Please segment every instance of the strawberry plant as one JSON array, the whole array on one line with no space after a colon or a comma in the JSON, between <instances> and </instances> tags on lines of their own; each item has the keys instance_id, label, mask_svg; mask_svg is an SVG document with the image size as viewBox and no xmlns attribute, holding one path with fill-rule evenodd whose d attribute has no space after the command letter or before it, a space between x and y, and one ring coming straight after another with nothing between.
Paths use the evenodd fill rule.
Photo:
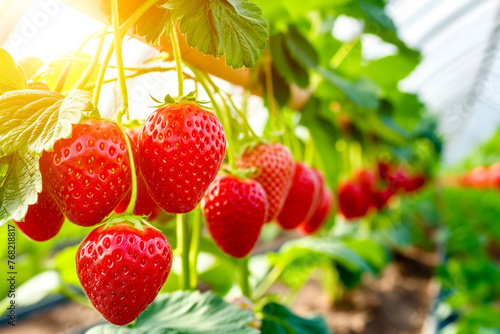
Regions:
<instances>
[{"instance_id":1,"label":"strawberry plant","mask_svg":"<svg viewBox=\"0 0 500 334\"><path fill-rule=\"evenodd\" d=\"M288 1L215 0L75 1L69 4L104 24L76 49L45 63L37 58L14 59L15 51L0 48L0 245L9 243L12 224L23 233L16 234L16 252L26 259L17 265L22 292L39 285L38 297L20 293L21 305L33 307L43 298L57 294L96 311L105 319L86 333L332 333L329 318L297 312L293 302L307 283L317 284L331 306L363 282L363 275L380 276L395 250L425 227L409 224L402 209L431 188L442 148L435 127L415 95L401 92L397 84L417 66L420 54L404 45L380 1L318 1L300 4ZM363 59L361 40L370 33L397 49L399 53L373 60ZM148 103L133 103L136 79L173 74L161 86L162 98L147 88ZM366 23L352 41L343 42L331 32L344 15ZM131 38L139 40L160 51L151 58L130 65L126 55ZM0 287L0 312L10 306L9 288ZM498 184L497 165L486 177L468 182ZM10 254L0 256L0 265L10 261ZM114 94L107 94L107 87L114 86ZM88 44L94 45L90 56Z\"/></svg>"}]
</instances>

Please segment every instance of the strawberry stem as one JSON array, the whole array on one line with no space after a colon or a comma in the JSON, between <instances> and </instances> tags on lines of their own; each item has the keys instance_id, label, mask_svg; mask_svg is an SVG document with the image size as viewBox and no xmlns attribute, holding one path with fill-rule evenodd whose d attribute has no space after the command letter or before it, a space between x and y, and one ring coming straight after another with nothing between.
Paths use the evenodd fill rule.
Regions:
<instances>
[{"instance_id":1,"label":"strawberry stem","mask_svg":"<svg viewBox=\"0 0 500 334\"><path fill-rule=\"evenodd\" d=\"M117 65L117 69L120 86L122 105L120 110L117 114L117 123L126 142L131 171L132 180L131 185L131 198L129 203L125 212L132 214L137 200L137 177L132 147L127 133L126 133L122 124L123 115L126 114L128 119L128 97L127 88L123 64L122 47L122 41L123 37L120 32L117 0L112 0L111 4L112 14L112 21L114 37L114 44L116 51L115 53Z\"/></svg>"},{"instance_id":2,"label":"strawberry stem","mask_svg":"<svg viewBox=\"0 0 500 334\"><path fill-rule=\"evenodd\" d=\"M73 61L71 61L66 63L60 76L59 76L55 86L54 91L58 92L62 92L65 83L70 71L73 64ZM89 42L99 33L100 29L91 34L86 40L85 39L82 43L73 53L73 57L76 57Z\"/></svg>"},{"instance_id":3,"label":"strawberry stem","mask_svg":"<svg viewBox=\"0 0 500 334\"><path fill-rule=\"evenodd\" d=\"M178 93L179 97L184 95L183 78L182 64L181 55L176 29L174 25L172 23L172 26L170 30L170 34L174 56L176 64L178 81Z\"/></svg>"},{"instance_id":4,"label":"strawberry stem","mask_svg":"<svg viewBox=\"0 0 500 334\"><path fill-rule=\"evenodd\" d=\"M189 246L188 225L182 214L176 214L177 242L177 248L176 252L181 258L181 272L179 277L180 279L180 286L182 290L190 290L190 277L189 272L190 268L189 263Z\"/></svg>"},{"instance_id":5,"label":"strawberry stem","mask_svg":"<svg viewBox=\"0 0 500 334\"><path fill-rule=\"evenodd\" d=\"M101 36L99 40L99 43L94 55L90 63L87 67L82 77L77 81L73 87L73 89L82 89L86 84L94 72L98 64L104 42L108 28L108 26L105 26L102 30Z\"/></svg>"},{"instance_id":6,"label":"strawberry stem","mask_svg":"<svg viewBox=\"0 0 500 334\"><path fill-rule=\"evenodd\" d=\"M251 298L251 294L249 282L249 271L248 267L249 261L249 256L247 256L239 260L239 282L242 295L248 298Z\"/></svg>"},{"instance_id":7,"label":"strawberry stem","mask_svg":"<svg viewBox=\"0 0 500 334\"><path fill-rule=\"evenodd\" d=\"M191 241L191 248L189 253L190 275L190 286L194 291L197 287L198 283L197 263L199 252L202 226L201 211L199 207L194 211L193 223L193 227Z\"/></svg>"},{"instance_id":8,"label":"strawberry stem","mask_svg":"<svg viewBox=\"0 0 500 334\"><path fill-rule=\"evenodd\" d=\"M122 39L137 20L151 7L161 0L149 0L138 8L119 28L120 35ZM114 50L115 44L111 43L106 54L105 58L102 63L100 68L93 95L93 105L97 106L104 78L105 73L110 59Z\"/></svg>"}]
</instances>

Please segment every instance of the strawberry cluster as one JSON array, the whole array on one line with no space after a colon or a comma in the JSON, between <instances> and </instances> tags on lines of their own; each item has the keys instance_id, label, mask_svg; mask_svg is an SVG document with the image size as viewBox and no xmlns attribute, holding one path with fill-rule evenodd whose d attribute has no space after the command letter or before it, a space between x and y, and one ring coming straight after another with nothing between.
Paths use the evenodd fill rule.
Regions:
<instances>
[{"instance_id":1,"label":"strawberry cluster","mask_svg":"<svg viewBox=\"0 0 500 334\"><path fill-rule=\"evenodd\" d=\"M37 203L29 206L24 222L17 222L19 228L34 240L41 241L48 240L57 234L65 219L77 225L89 227L107 221L107 223L93 230L81 244L76 255L77 273L85 293L98 311L109 321L118 325L124 325L134 320L153 300L165 282L170 272L172 263L172 250L168 241L162 233L144 223L142 216L153 218L163 210L170 213L186 213L194 209L217 174L225 156L226 138L221 124L213 114L192 103L169 104L154 111L140 128L129 130L126 136L115 122L99 118L90 118L73 125L71 138L57 140L52 151L45 151L40 160L40 167L43 183L43 191L39 194ZM132 168L130 156L134 157L134 164L137 183L137 200L131 214L127 213L120 215L112 214L126 211L131 198ZM268 212L266 199L263 216Z\"/></svg>"},{"instance_id":2,"label":"strawberry cluster","mask_svg":"<svg viewBox=\"0 0 500 334\"><path fill-rule=\"evenodd\" d=\"M391 197L395 195L398 191L409 193L413 192L424 186L426 180L423 175L411 175L404 166L393 166L379 161L377 168L377 172L366 168L358 171L348 180L341 182L338 189L338 204L339 210L346 219L360 218L368 214L372 210L381 210L385 208Z\"/></svg>"},{"instance_id":3,"label":"strawberry cluster","mask_svg":"<svg viewBox=\"0 0 500 334\"><path fill-rule=\"evenodd\" d=\"M461 184L465 186L479 188L493 188L500 189L500 163L496 163L488 167L484 166L480 166L473 169L466 174L462 177Z\"/></svg>"},{"instance_id":4,"label":"strawberry cluster","mask_svg":"<svg viewBox=\"0 0 500 334\"><path fill-rule=\"evenodd\" d=\"M278 143L269 144L261 143L248 149L238 158L237 165L240 170L251 170L256 174L252 177L240 177L229 174L222 174L218 176L205 193L202 202L202 207L209 233L220 248L229 255L240 258L248 255L257 242L264 223L274 221L284 229L288 230L298 228L303 234L313 234L319 229L329 216L333 203L333 196L331 190L327 186L321 173L300 162L295 162L288 148Z\"/></svg>"}]
</instances>

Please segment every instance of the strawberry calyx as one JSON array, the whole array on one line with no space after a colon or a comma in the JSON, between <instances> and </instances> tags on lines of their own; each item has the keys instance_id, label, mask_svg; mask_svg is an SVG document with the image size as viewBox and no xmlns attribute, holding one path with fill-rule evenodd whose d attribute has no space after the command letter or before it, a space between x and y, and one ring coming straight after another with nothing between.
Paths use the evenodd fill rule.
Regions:
<instances>
[{"instance_id":1,"label":"strawberry calyx","mask_svg":"<svg viewBox=\"0 0 500 334\"><path fill-rule=\"evenodd\" d=\"M193 91L188 94L183 96L173 97L168 94L164 97L164 101L160 101L150 95L151 98L158 104L151 107L156 109L170 105L194 104L202 108L210 109L209 105L211 101L201 101L197 100L195 94L197 92Z\"/></svg>"},{"instance_id":2,"label":"strawberry calyx","mask_svg":"<svg viewBox=\"0 0 500 334\"><path fill-rule=\"evenodd\" d=\"M154 227L147 222L147 216L138 216L133 214L127 213L113 213L107 217L103 222L106 229L114 225L122 223L127 223L131 225L140 230L143 230L143 226L146 225L157 230L158 229Z\"/></svg>"},{"instance_id":3,"label":"strawberry calyx","mask_svg":"<svg viewBox=\"0 0 500 334\"><path fill-rule=\"evenodd\" d=\"M224 166L221 171L224 174L232 175L238 177L236 178L242 179L255 178L259 176L261 172L261 170L255 167L254 167L247 169L229 169L228 166Z\"/></svg>"}]
</instances>

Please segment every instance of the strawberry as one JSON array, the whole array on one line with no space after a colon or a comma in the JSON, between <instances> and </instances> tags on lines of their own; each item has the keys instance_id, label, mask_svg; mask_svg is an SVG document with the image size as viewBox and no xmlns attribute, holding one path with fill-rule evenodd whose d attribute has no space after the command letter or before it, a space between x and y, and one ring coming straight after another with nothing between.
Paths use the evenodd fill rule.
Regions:
<instances>
[{"instance_id":1,"label":"strawberry","mask_svg":"<svg viewBox=\"0 0 500 334\"><path fill-rule=\"evenodd\" d=\"M80 245L76 255L77 274L84 291L95 308L110 322L117 325L125 325L137 318L154 299L165 282L170 272L172 263L172 249L166 237L155 229L144 225L140 230L126 223L119 223L108 228L101 226L93 230Z\"/></svg>"},{"instance_id":2,"label":"strawberry","mask_svg":"<svg viewBox=\"0 0 500 334\"><path fill-rule=\"evenodd\" d=\"M134 160L136 168L137 182L137 198L133 214L141 216L148 216L148 220L153 220L161 213L161 209L152 198L148 191L144 178L140 170L139 159L137 151L134 151ZM131 199L131 191L128 191L124 199L123 199L114 210L117 213L121 213L125 211ZM138 145L138 138L141 128L137 126L137 128L128 129L126 130L135 145Z\"/></svg>"},{"instance_id":3,"label":"strawberry","mask_svg":"<svg viewBox=\"0 0 500 334\"><path fill-rule=\"evenodd\" d=\"M343 214L346 219L358 218L363 216L367 213L369 206L369 197L364 191L363 187L359 183L355 182L345 182L340 185L338 192L338 203L339 211Z\"/></svg>"},{"instance_id":4,"label":"strawberry","mask_svg":"<svg viewBox=\"0 0 500 334\"><path fill-rule=\"evenodd\" d=\"M491 165L488 171L488 184L492 187L500 188L500 163L494 163L496 164Z\"/></svg>"},{"instance_id":5,"label":"strawberry","mask_svg":"<svg viewBox=\"0 0 500 334\"><path fill-rule=\"evenodd\" d=\"M61 139L55 143L53 152L44 152L40 160L40 167L44 180L44 184L59 206L64 215L73 223L83 226L92 226L101 222L117 205L129 190L131 177L130 166L125 139L116 124L110 121L102 119L90 119L74 125L71 138Z\"/></svg>"},{"instance_id":6,"label":"strawberry","mask_svg":"<svg viewBox=\"0 0 500 334\"><path fill-rule=\"evenodd\" d=\"M277 219L278 224L285 229L294 229L302 223L310 219L316 210L320 203L320 195L321 181L313 170L301 162L297 162L296 165L292 186L287 197L284 205Z\"/></svg>"},{"instance_id":7,"label":"strawberry","mask_svg":"<svg viewBox=\"0 0 500 334\"><path fill-rule=\"evenodd\" d=\"M265 222L268 206L267 196L263 187L256 181L252 179L242 179L233 175L223 174L216 177L207 190L202 200L202 208L207 225L208 231L218 246L226 253L234 257L240 258L248 255L256 243L260 234L262 227Z\"/></svg>"},{"instance_id":8,"label":"strawberry","mask_svg":"<svg viewBox=\"0 0 500 334\"><path fill-rule=\"evenodd\" d=\"M322 192L320 204L310 219L303 223L298 227L299 232L303 235L311 235L318 231L327 220L332 210L333 206L333 195L331 189L325 185Z\"/></svg>"},{"instance_id":9,"label":"strawberry","mask_svg":"<svg viewBox=\"0 0 500 334\"><path fill-rule=\"evenodd\" d=\"M255 179L262 185L266 192L269 203L269 210L267 215L266 222L272 221L276 219L282 208L292 185L295 169L295 162L288 148L279 143L269 144L261 143L250 149L245 150L242 156L239 157L237 163L238 168L245 169L256 168L258 175Z\"/></svg>"},{"instance_id":10,"label":"strawberry","mask_svg":"<svg viewBox=\"0 0 500 334\"><path fill-rule=\"evenodd\" d=\"M425 185L426 180L424 176L422 175L418 175L413 177L409 177L404 183L403 181L402 188L407 192L413 192L419 189Z\"/></svg>"},{"instance_id":11,"label":"strawberry","mask_svg":"<svg viewBox=\"0 0 500 334\"><path fill-rule=\"evenodd\" d=\"M489 171L487 167L481 166L479 166L468 172L463 181L464 184L470 186L480 188L485 188L489 186Z\"/></svg>"},{"instance_id":12,"label":"strawberry","mask_svg":"<svg viewBox=\"0 0 500 334\"><path fill-rule=\"evenodd\" d=\"M38 198L37 203L29 206L24 222L15 222L19 229L27 236L33 240L38 241L45 241L54 237L59 231L64 221L64 216L54 200L47 190L44 190L38 194Z\"/></svg>"},{"instance_id":13,"label":"strawberry","mask_svg":"<svg viewBox=\"0 0 500 334\"><path fill-rule=\"evenodd\" d=\"M226 147L226 138L222 126L217 118L211 113L193 104L171 104L156 110L146 120L139 136L140 167L151 195L158 205L164 210L170 213L186 213L192 211L200 201L205 191L216 176L224 159Z\"/></svg>"},{"instance_id":14,"label":"strawberry","mask_svg":"<svg viewBox=\"0 0 500 334\"><path fill-rule=\"evenodd\" d=\"M396 190L390 187L381 190L377 190L372 193L371 200L371 206L372 206L378 210L380 210L385 207L390 198L394 195L395 191Z\"/></svg>"}]
</instances>

